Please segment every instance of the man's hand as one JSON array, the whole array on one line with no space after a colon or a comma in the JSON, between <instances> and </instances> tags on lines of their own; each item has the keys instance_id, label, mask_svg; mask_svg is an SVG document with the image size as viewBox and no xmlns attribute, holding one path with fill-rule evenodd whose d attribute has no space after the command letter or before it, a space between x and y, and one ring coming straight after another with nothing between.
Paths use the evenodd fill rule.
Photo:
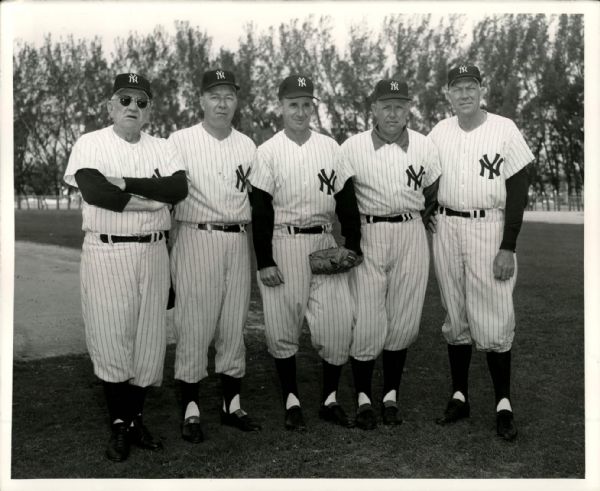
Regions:
<instances>
[{"instance_id":1,"label":"man's hand","mask_svg":"<svg viewBox=\"0 0 600 491\"><path fill-rule=\"evenodd\" d=\"M277 266L271 266L259 270L259 274L261 282L266 286L270 287L274 287L284 283L284 279L283 275Z\"/></svg>"},{"instance_id":2,"label":"man's hand","mask_svg":"<svg viewBox=\"0 0 600 491\"><path fill-rule=\"evenodd\" d=\"M501 281L505 281L509 279L513 276L515 269L514 253L508 250L500 249L497 254L494 260L493 267L493 272L495 278Z\"/></svg>"},{"instance_id":3,"label":"man's hand","mask_svg":"<svg viewBox=\"0 0 600 491\"><path fill-rule=\"evenodd\" d=\"M437 229L438 217L436 212L435 214L431 214L427 219L427 223L425 225L427 230L432 233L436 233Z\"/></svg>"},{"instance_id":4,"label":"man's hand","mask_svg":"<svg viewBox=\"0 0 600 491\"><path fill-rule=\"evenodd\" d=\"M124 211L157 211L168 205L168 204L157 201L149 199L134 195L132 195L129 201L125 207Z\"/></svg>"},{"instance_id":5,"label":"man's hand","mask_svg":"<svg viewBox=\"0 0 600 491\"><path fill-rule=\"evenodd\" d=\"M125 191L126 184L124 178L116 177L106 177L107 180L112 184L118 187L121 191Z\"/></svg>"}]
</instances>

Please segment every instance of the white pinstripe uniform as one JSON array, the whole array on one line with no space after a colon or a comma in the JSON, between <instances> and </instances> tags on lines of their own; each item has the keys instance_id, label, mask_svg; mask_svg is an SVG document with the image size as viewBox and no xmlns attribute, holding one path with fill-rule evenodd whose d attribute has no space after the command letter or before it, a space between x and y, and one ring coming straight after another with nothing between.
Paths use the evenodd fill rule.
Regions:
<instances>
[{"instance_id":1,"label":"white pinstripe uniform","mask_svg":"<svg viewBox=\"0 0 600 491\"><path fill-rule=\"evenodd\" d=\"M341 365L347 361L351 335L352 308L347 274L327 275L312 275L308 259L310 252L337 245L330 231L335 211L335 195L351 175L340 158L339 146L334 140L311 130L310 137L301 147L280 131L258 148L250 180L252 185L270 194L273 198L274 219L273 246L273 258L283 275L285 283L274 287L265 287L259 279L258 283L263 301L267 344L270 354L276 358L287 358L295 355L305 316L311 332L312 343L322 359L333 365ZM291 234L289 227L305 228L326 225L327 231L321 234Z\"/></svg>"},{"instance_id":2,"label":"white pinstripe uniform","mask_svg":"<svg viewBox=\"0 0 600 491\"><path fill-rule=\"evenodd\" d=\"M226 139L220 140L209 134L201 124L175 132L169 138L180 152L190 181L188 197L174 207L177 224L177 236L171 252L171 269L176 293L174 319L177 341L175 367L175 378L193 384L207 376L208 354L210 343L214 338L216 353L215 372L241 379L245 373L245 351L243 331L249 309L251 275L249 241L244 227L251 219L247 181L256 148L251 139L234 129ZM198 224L219 225L242 224L244 232L230 232L198 229Z\"/></svg>"},{"instance_id":3,"label":"white pinstripe uniform","mask_svg":"<svg viewBox=\"0 0 600 491\"><path fill-rule=\"evenodd\" d=\"M82 208L83 221L82 228L86 232L82 250L81 271L82 309L86 333L86 341L97 377L108 382L123 382L128 380L139 386L160 385L166 346L166 305L169 287L169 263L165 239L145 243L105 243L100 240L100 233L123 236L151 234L169 230L171 221L167 206L156 211L126 211L119 213L91 205L84 201ZM105 177L152 177L157 169L163 177L184 169L172 145L164 139L152 137L142 131L140 141L132 144L119 137L110 127L83 135L74 145L64 177L65 182L76 187L75 174L80 168L98 169Z\"/></svg>"},{"instance_id":4,"label":"white pinstripe uniform","mask_svg":"<svg viewBox=\"0 0 600 491\"><path fill-rule=\"evenodd\" d=\"M418 333L429 270L429 252L425 229L419 211L424 208L423 188L432 184L440 175L440 167L436 149L427 137L407 128L410 143L406 152L397 144L386 144L375 150L370 130L351 137L342 144L342 152L345 160L351 168L362 225L361 229L362 235L361 247L364 255L364 263L350 272L350 283L352 294L357 310L350 356L362 361L375 359L383 349L394 351L405 349L413 343ZM402 215L408 220L395 223L386 222L368 223L367 216L388 217Z\"/></svg>"},{"instance_id":5,"label":"white pinstripe uniform","mask_svg":"<svg viewBox=\"0 0 600 491\"><path fill-rule=\"evenodd\" d=\"M511 348L515 329L515 319L512 296L517 274L515 256L515 273L507 282L494 279L492 264L502 242L506 193L505 181L533 160L534 156L513 121L488 112L484 124L469 132L462 131L455 116L439 122L429 134L439 151L442 171L438 194L438 204L456 211L468 211L485 210L485 217L480 217L480 212L472 213L476 218L451 217L438 213L437 233L433 234L433 251L436 274L447 315L442 329L448 344L475 344L478 350L504 352Z\"/></svg>"}]
</instances>

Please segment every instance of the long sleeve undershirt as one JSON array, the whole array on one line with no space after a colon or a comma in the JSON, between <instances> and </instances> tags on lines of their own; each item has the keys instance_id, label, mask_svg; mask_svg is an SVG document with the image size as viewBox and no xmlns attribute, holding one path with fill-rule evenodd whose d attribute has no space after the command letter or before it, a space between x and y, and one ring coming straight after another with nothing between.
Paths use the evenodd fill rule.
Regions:
<instances>
[{"instance_id":1,"label":"long sleeve undershirt","mask_svg":"<svg viewBox=\"0 0 600 491\"><path fill-rule=\"evenodd\" d=\"M505 181L506 189L505 221L502 241L499 249L509 250L514 252L516 249L516 242L522 225L524 212L527 205L528 197L529 180L528 175L528 165Z\"/></svg>"},{"instance_id":2,"label":"long sleeve undershirt","mask_svg":"<svg viewBox=\"0 0 600 491\"><path fill-rule=\"evenodd\" d=\"M185 171L179 171L171 176L156 178L125 178L126 191L121 191L118 186L111 184L101 172L96 169L87 168L76 171L75 178L84 200L89 204L116 212L122 212L133 194L165 203L174 204L186 197L188 191Z\"/></svg>"}]
</instances>

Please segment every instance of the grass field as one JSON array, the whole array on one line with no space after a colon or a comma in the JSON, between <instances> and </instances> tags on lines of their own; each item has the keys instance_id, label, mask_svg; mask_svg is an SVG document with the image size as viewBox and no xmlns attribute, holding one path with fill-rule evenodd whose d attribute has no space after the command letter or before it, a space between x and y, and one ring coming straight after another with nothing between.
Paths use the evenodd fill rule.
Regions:
<instances>
[{"instance_id":1,"label":"grass field","mask_svg":"<svg viewBox=\"0 0 600 491\"><path fill-rule=\"evenodd\" d=\"M203 425L207 441L194 447L180 439L176 389L173 379L174 347L168 347L163 386L152 390L147 402L146 419L149 427L164 439L165 451L153 454L135 448L127 462L113 465L102 455L108 435L107 420L101 385L94 376L89 358L81 355L14 363L13 393L12 478L257 478L261 477L382 478L584 478L584 377L583 226L525 223L519 242L519 276L515 296L518 325L513 354L513 403L520 436L510 444L495 438L493 393L484 354L474 354L470 376L471 419L443 429L432 422L442 411L450 392L446 348L439 331L443 315L435 280L431 274L419 339L409 351L400 397L404 423L395 429L382 426L371 432L330 426L317 418L320 390L320 362L305 331L298 360L299 387L308 426L306 434L287 433L282 426L283 415L274 366L265 348L263 331L247 331L247 370L242 397L246 409L263 424L263 432L248 435L218 424L219 386L215 375L201 382ZM81 242L77 213L41 211L16 213L16 240L33 240L78 247ZM351 370L344 368L339 400L353 413ZM382 378L379 361L374 376L374 397L381 395Z\"/></svg>"}]
</instances>

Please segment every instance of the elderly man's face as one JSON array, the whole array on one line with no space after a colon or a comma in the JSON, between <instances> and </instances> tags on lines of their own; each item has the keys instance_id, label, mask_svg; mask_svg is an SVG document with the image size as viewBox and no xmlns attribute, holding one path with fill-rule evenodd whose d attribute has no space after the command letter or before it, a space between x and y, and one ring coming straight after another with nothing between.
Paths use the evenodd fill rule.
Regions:
<instances>
[{"instance_id":1,"label":"elderly man's face","mask_svg":"<svg viewBox=\"0 0 600 491\"><path fill-rule=\"evenodd\" d=\"M374 115L380 132L387 138L392 139L398 136L406 125L409 113L410 105L409 101L401 99L388 99L376 101L373 107Z\"/></svg>"},{"instance_id":2,"label":"elderly man's face","mask_svg":"<svg viewBox=\"0 0 600 491\"><path fill-rule=\"evenodd\" d=\"M209 89L201 96L201 106L204 112L204 124L216 129L224 129L230 127L236 110L238 100L235 88L229 85L219 85Z\"/></svg>"},{"instance_id":3,"label":"elderly man's face","mask_svg":"<svg viewBox=\"0 0 600 491\"><path fill-rule=\"evenodd\" d=\"M478 81L473 78L465 78L467 77L456 80L447 90L447 97L454 111L457 116L469 116L474 114L479 110L480 106L481 98L483 94L483 90Z\"/></svg>"},{"instance_id":4,"label":"elderly man's face","mask_svg":"<svg viewBox=\"0 0 600 491\"><path fill-rule=\"evenodd\" d=\"M141 131L141 128L149 122L150 114L150 100L145 92L137 89L126 88L118 91L107 103L109 114L117 131L137 132Z\"/></svg>"}]
</instances>

